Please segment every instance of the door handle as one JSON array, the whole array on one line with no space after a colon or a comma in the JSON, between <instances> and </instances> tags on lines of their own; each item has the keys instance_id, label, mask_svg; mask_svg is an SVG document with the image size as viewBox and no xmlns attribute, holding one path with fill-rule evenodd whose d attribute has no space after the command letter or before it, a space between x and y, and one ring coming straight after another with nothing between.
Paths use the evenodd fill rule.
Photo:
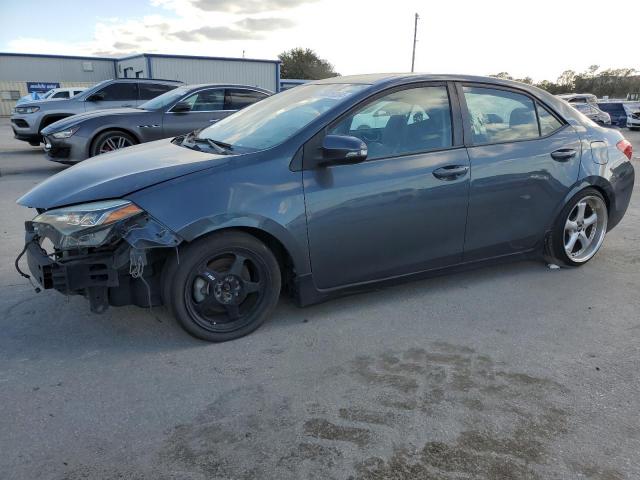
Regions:
<instances>
[{"instance_id":1,"label":"door handle","mask_svg":"<svg viewBox=\"0 0 640 480\"><path fill-rule=\"evenodd\" d=\"M458 178L465 175L468 171L470 167L463 165L450 165L443 167L439 168L433 171L433 175L437 178L441 180L450 181Z\"/></svg>"},{"instance_id":2,"label":"door handle","mask_svg":"<svg viewBox=\"0 0 640 480\"><path fill-rule=\"evenodd\" d=\"M563 162L568 160L571 158L575 157L577 153L575 149L566 148L568 149L560 149L555 151L551 153L551 157L555 160Z\"/></svg>"},{"instance_id":3,"label":"door handle","mask_svg":"<svg viewBox=\"0 0 640 480\"><path fill-rule=\"evenodd\" d=\"M133 104L126 104L122 105L122 107L126 108L133 107Z\"/></svg>"}]
</instances>

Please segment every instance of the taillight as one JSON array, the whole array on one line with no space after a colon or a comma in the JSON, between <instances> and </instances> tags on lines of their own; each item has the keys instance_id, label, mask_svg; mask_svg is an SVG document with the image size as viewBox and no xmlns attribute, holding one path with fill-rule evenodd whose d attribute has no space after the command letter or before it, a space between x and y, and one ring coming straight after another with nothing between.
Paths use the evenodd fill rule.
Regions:
<instances>
[{"instance_id":1,"label":"taillight","mask_svg":"<svg viewBox=\"0 0 640 480\"><path fill-rule=\"evenodd\" d=\"M624 139L619 141L616 145L617 148L630 160L632 159L633 147L631 143L628 140Z\"/></svg>"}]
</instances>

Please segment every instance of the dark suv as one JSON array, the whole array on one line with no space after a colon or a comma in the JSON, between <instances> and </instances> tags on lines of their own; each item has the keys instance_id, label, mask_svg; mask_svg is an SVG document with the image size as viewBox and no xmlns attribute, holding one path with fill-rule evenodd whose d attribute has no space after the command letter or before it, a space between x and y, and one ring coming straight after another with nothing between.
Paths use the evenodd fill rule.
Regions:
<instances>
[{"instance_id":1,"label":"dark suv","mask_svg":"<svg viewBox=\"0 0 640 480\"><path fill-rule=\"evenodd\" d=\"M120 107L134 107L179 86L183 82L167 80L135 79L113 79L101 82L69 99L53 101L44 100L25 103L16 107L11 117L11 125L16 139L26 141L34 146L38 146L42 140L41 130L51 124L66 117L87 111Z\"/></svg>"},{"instance_id":2,"label":"dark suv","mask_svg":"<svg viewBox=\"0 0 640 480\"><path fill-rule=\"evenodd\" d=\"M627 115L628 115L623 102L598 102L597 106L603 111L609 114L611 118L611 124L620 127L627 127Z\"/></svg>"}]
</instances>

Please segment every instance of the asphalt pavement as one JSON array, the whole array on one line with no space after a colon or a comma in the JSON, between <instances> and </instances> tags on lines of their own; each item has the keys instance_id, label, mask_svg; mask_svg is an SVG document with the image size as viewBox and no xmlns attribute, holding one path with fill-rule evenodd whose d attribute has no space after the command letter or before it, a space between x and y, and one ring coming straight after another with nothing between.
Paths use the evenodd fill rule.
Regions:
<instances>
[{"instance_id":1,"label":"asphalt pavement","mask_svg":"<svg viewBox=\"0 0 640 480\"><path fill-rule=\"evenodd\" d=\"M550 270L543 262L531 261L502 265L386 288L301 309L283 298L272 319L251 336L223 344L208 344L183 333L164 308L113 307L104 315L92 315L84 298L67 298L50 290L38 294L14 271L13 262L23 243L23 223L35 213L14 203L23 192L64 168L46 160L40 149L12 139L7 119L0 119L0 477L4 479L355 479L575 479L614 480L640 478L640 198L637 187L624 221L608 234L601 252L583 268ZM636 173L640 168L640 132L624 132L634 144Z\"/></svg>"}]
</instances>

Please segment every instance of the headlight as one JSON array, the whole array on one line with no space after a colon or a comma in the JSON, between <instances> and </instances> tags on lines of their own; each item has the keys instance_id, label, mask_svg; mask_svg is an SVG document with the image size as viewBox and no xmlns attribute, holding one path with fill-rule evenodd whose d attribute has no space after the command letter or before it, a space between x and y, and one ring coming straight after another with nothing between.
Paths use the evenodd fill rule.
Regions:
<instances>
[{"instance_id":1,"label":"headlight","mask_svg":"<svg viewBox=\"0 0 640 480\"><path fill-rule=\"evenodd\" d=\"M106 241L116 225L144 211L131 202L124 200L108 200L83 204L47 211L35 217L32 222L36 233L40 236L50 238L56 247L62 249L82 247L100 246Z\"/></svg>"},{"instance_id":2,"label":"headlight","mask_svg":"<svg viewBox=\"0 0 640 480\"><path fill-rule=\"evenodd\" d=\"M19 114L29 114L37 112L40 110L40 106L36 106L20 107L19 106L15 108L15 112Z\"/></svg>"},{"instance_id":3,"label":"headlight","mask_svg":"<svg viewBox=\"0 0 640 480\"><path fill-rule=\"evenodd\" d=\"M51 136L57 139L63 139L71 137L79 128L79 126L74 126L58 132L56 132L51 134Z\"/></svg>"}]
</instances>

